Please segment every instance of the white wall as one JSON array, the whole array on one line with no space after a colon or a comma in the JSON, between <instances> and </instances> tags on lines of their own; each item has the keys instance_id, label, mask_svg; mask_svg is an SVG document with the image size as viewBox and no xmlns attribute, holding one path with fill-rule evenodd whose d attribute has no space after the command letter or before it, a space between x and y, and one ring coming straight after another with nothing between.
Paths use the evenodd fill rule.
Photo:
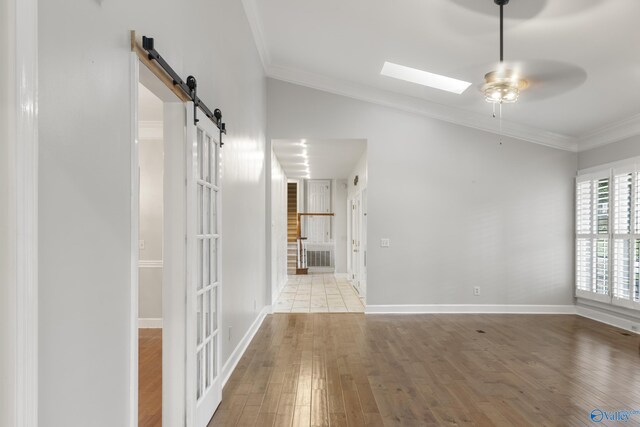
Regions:
<instances>
[{"instance_id":1,"label":"white wall","mask_svg":"<svg viewBox=\"0 0 640 427\"><path fill-rule=\"evenodd\" d=\"M621 141L578 153L578 168L579 170L608 163L640 156L640 134Z\"/></svg>"},{"instance_id":2,"label":"white wall","mask_svg":"<svg viewBox=\"0 0 640 427\"><path fill-rule=\"evenodd\" d=\"M278 297L287 280L287 184L288 180L285 172L272 149L271 152L271 233L272 238L271 257L272 267L271 271L273 287L273 296L274 300Z\"/></svg>"},{"instance_id":3,"label":"white wall","mask_svg":"<svg viewBox=\"0 0 640 427\"><path fill-rule=\"evenodd\" d=\"M263 70L240 2L185 0L178 5L170 0L121 0L73 2L50 0L39 3L40 97L40 365L40 426L126 426L129 415L130 294L131 228L130 72L129 29L155 38L157 48L182 77L193 74L198 78L198 94L212 108L221 107L229 132L225 139L223 171L222 223L223 243L222 270L223 277L222 362L226 361L266 302L265 265L265 173L264 169L265 85Z\"/></svg>"},{"instance_id":4,"label":"white wall","mask_svg":"<svg viewBox=\"0 0 640 427\"><path fill-rule=\"evenodd\" d=\"M367 138L368 256L368 305L387 304L573 304L573 180L577 167L577 154L507 138L499 145L497 135L279 81L268 79L268 132L271 138L293 138L303 134L308 138ZM377 244L382 236L391 239L391 248L380 248ZM480 285L482 295L474 298L472 288Z\"/></svg>"},{"instance_id":5,"label":"white wall","mask_svg":"<svg viewBox=\"0 0 640 427\"><path fill-rule=\"evenodd\" d=\"M333 225L334 223L335 257L335 272L338 274L347 274L347 180L339 179L337 180L332 180L333 210L335 215Z\"/></svg>"},{"instance_id":6,"label":"white wall","mask_svg":"<svg viewBox=\"0 0 640 427\"><path fill-rule=\"evenodd\" d=\"M0 71L0 426L7 427L16 425L15 399L16 329L15 321L16 297L15 258L15 197L13 193L15 184L15 171L13 165L15 134L13 130L15 121L15 63L14 34L15 28L13 24L14 8L14 0L0 0Z\"/></svg>"},{"instance_id":7,"label":"white wall","mask_svg":"<svg viewBox=\"0 0 640 427\"><path fill-rule=\"evenodd\" d=\"M139 240L144 241L144 248L139 248L139 261L155 262L148 266L140 266L139 271L139 319L162 319L162 292L163 228L163 168L164 156L162 139L141 139L139 143L139 153L140 173Z\"/></svg>"}]
</instances>

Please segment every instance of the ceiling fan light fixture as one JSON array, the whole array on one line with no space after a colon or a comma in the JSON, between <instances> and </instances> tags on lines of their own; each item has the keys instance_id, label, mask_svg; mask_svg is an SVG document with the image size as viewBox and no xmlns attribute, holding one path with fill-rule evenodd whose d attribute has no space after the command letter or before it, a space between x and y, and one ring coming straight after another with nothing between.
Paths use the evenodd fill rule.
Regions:
<instances>
[{"instance_id":1,"label":"ceiling fan light fixture","mask_svg":"<svg viewBox=\"0 0 640 427\"><path fill-rule=\"evenodd\" d=\"M486 101L494 104L513 103L518 100L521 90L526 88L528 84L527 80L520 78L517 72L507 68L503 60L504 54L504 16L503 9L509 2L509 0L494 0L494 3L500 7L500 64L497 70L490 72L485 75L485 82L481 89L485 96Z\"/></svg>"},{"instance_id":2,"label":"ceiling fan light fixture","mask_svg":"<svg viewBox=\"0 0 640 427\"><path fill-rule=\"evenodd\" d=\"M485 96L485 100L490 103L513 103L517 101L521 90L527 87L528 83L525 79L520 79L512 70L504 69L503 70L490 72L485 75L485 83L481 89Z\"/></svg>"}]
</instances>

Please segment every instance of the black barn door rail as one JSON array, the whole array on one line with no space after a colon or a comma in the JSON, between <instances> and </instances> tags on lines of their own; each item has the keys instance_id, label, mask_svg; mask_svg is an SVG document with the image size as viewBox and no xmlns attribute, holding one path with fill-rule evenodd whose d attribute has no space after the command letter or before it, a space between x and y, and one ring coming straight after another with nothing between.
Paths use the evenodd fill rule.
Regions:
<instances>
[{"instance_id":1,"label":"black barn door rail","mask_svg":"<svg viewBox=\"0 0 640 427\"><path fill-rule=\"evenodd\" d=\"M226 134L226 127L222 120L222 113L220 109L216 109L212 112L197 95L197 82L195 76L188 76L185 82L172 68L155 49L154 44L154 39L144 36L142 38L142 47L148 55L149 60L154 60L169 76L173 81L173 85L180 88L194 104L194 124L198 123L197 114L198 108L216 125L220 133L220 146L223 147L222 134Z\"/></svg>"}]
</instances>

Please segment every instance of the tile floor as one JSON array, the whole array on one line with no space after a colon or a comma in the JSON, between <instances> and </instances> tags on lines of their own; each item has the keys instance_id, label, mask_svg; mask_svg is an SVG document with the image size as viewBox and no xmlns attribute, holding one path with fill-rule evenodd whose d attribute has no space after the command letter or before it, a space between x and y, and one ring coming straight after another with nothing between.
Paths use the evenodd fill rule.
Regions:
<instances>
[{"instance_id":1,"label":"tile floor","mask_svg":"<svg viewBox=\"0 0 640 427\"><path fill-rule=\"evenodd\" d=\"M274 312L310 313L329 312L364 312L364 306L352 286L346 278L337 278L332 274L306 275L288 276L288 281L274 307Z\"/></svg>"}]
</instances>

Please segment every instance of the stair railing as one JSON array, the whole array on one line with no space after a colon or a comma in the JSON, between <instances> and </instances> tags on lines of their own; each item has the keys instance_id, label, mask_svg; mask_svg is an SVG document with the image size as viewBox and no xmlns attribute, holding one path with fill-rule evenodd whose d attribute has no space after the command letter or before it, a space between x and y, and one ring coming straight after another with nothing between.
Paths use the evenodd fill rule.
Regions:
<instances>
[{"instance_id":1,"label":"stair railing","mask_svg":"<svg viewBox=\"0 0 640 427\"><path fill-rule=\"evenodd\" d=\"M297 228L296 232L297 234L297 265L296 274L308 274L307 255L307 238L301 236L301 221L303 216L335 216L335 213L297 213Z\"/></svg>"}]
</instances>

